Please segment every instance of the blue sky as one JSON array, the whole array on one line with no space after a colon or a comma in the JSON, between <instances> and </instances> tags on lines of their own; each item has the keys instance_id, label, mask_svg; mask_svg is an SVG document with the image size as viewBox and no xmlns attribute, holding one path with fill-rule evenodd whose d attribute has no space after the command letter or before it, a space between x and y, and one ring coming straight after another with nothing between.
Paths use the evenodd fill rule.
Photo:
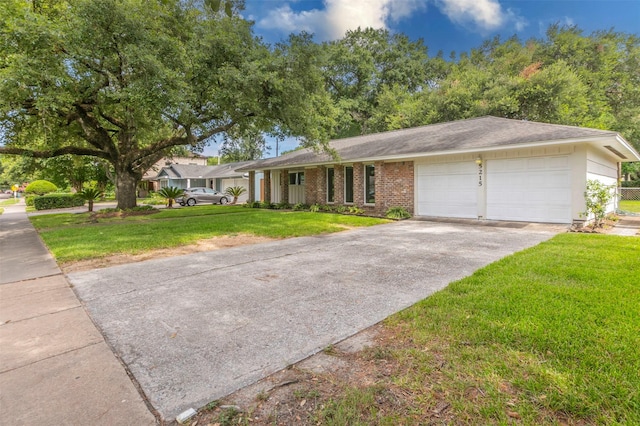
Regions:
<instances>
[{"instance_id":1,"label":"blue sky","mask_svg":"<svg viewBox=\"0 0 640 426\"><path fill-rule=\"evenodd\" d=\"M640 35L640 0L518 0L514 1L498 0L246 0L245 18L255 21L254 32L268 43L274 43L286 39L289 34L304 31L314 34L317 42L340 39L347 30L363 27L385 28L393 32L405 32L412 40L422 38L432 57L442 50L446 59L453 50L458 54L479 46L485 40L498 35L503 39L516 35L523 40L531 38L543 38L547 27L553 23L576 25L588 34L597 30L607 30L612 28L616 31ZM295 147L297 142L290 140L280 144L280 152ZM216 155L217 147L213 146L205 150L205 154ZM275 141L270 152L267 156L275 156Z\"/></svg>"}]
</instances>

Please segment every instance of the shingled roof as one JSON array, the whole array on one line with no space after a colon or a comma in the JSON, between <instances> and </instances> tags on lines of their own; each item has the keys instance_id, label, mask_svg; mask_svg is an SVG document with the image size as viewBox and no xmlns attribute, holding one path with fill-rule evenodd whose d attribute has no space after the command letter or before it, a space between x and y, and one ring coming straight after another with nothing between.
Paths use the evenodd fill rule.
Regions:
<instances>
[{"instance_id":1,"label":"shingled roof","mask_svg":"<svg viewBox=\"0 0 640 426\"><path fill-rule=\"evenodd\" d=\"M204 165L182 164L172 164L161 169L156 177L156 179L162 176L166 176L173 179L220 178L230 178L242 176L243 173L235 170L241 167L248 167L255 163L254 161L245 161L212 166Z\"/></svg>"},{"instance_id":2,"label":"shingled roof","mask_svg":"<svg viewBox=\"0 0 640 426\"><path fill-rule=\"evenodd\" d=\"M435 124L413 128L334 140L329 144L338 154L341 162L370 161L381 159L398 159L457 152L484 151L497 148L534 143L605 139L612 140L619 138L624 141L616 132L570 126L525 121L487 116L478 118ZM330 155L310 149L302 149L278 157L258 161L251 165L235 169L239 171L257 170L321 164L334 163Z\"/></svg>"}]
</instances>

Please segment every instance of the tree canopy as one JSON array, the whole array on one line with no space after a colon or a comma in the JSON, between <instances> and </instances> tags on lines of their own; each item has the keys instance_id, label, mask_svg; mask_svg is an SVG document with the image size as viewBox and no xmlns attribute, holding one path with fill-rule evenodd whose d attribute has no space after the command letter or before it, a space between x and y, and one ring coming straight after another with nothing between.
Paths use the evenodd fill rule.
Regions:
<instances>
[{"instance_id":1,"label":"tree canopy","mask_svg":"<svg viewBox=\"0 0 640 426\"><path fill-rule=\"evenodd\" d=\"M44 162L54 167L75 168L68 155L93 157L112 165L119 208L135 206L135 189L144 172L163 156L183 147L197 151L217 135L225 141L222 151L226 161L259 158L266 148L264 135L301 137L303 146L317 146L330 139L486 115L615 130L640 150L640 38L611 30L585 35L578 27L551 25L544 38L522 41L517 38L487 40L469 52L446 61L441 53L431 57L424 42L384 30L362 29L348 32L343 39L316 45L309 34L292 35L287 41L270 47L253 35L251 24L240 17L241 0L154 0L44 0L30 3L23 0L4 0L0 24L0 153L22 155L27 164L33 159L63 158Z\"/></svg>"},{"instance_id":2,"label":"tree canopy","mask_svg":"<svg viewBox=\"0 0 640 426\"><path fill-rule=\"evenodd\" d=\"M310 143L327 140L325 129L331 127L331 105L322 85L314 54L315 46L308 35L293 36L287 41L271 48L253 36L250 23L244 20L224 2L227 14L218 10L220 2L206 2L202 5L178 0L149 1L141 0L82 0L46 2L47 8L19 0L6 0L0 24L0 121L4 142L0 152L46 158L69 154L98 157L113 164L119 209L135 206L136 186L145 171L174 146L202 147L212 137L232 129L257 128L276 134L301 136Z\"/></svg>"}]
</instances>

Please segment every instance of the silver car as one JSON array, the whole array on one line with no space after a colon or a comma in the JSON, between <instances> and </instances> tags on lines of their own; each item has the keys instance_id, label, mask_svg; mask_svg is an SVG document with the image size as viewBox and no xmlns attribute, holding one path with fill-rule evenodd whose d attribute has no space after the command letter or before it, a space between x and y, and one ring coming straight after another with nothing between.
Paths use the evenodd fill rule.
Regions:
<instances>
[{"instance_id":1,"label":"silver car","mask_svg":"<svg viewBox=\"0 0 640 426\"><path fill-rule=\"evenodd\" d=\"M177 197L176 200L181 206L193 206L200 203L227 204L229 201L229 196L213 189L204 187L194 187L186 189L181 197Z\"/></svg>"}]
</instances>

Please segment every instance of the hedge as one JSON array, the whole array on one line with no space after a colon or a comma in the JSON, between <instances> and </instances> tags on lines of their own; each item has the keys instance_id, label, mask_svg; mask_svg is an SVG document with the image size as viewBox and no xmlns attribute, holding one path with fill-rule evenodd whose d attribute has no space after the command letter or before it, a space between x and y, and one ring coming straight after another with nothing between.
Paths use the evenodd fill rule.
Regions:
<instances>
[{"instance_id":1,"label":"hedge","mask_svg":"<svg viewBox=\"0 0 640 426\"><path fill-rule=\"evenodd\" d=\"M36 210L42 210L73 207L83 206L85 201L77 194L50 194L34 198L34 206Z\"/></svg>"}]
</instances>

